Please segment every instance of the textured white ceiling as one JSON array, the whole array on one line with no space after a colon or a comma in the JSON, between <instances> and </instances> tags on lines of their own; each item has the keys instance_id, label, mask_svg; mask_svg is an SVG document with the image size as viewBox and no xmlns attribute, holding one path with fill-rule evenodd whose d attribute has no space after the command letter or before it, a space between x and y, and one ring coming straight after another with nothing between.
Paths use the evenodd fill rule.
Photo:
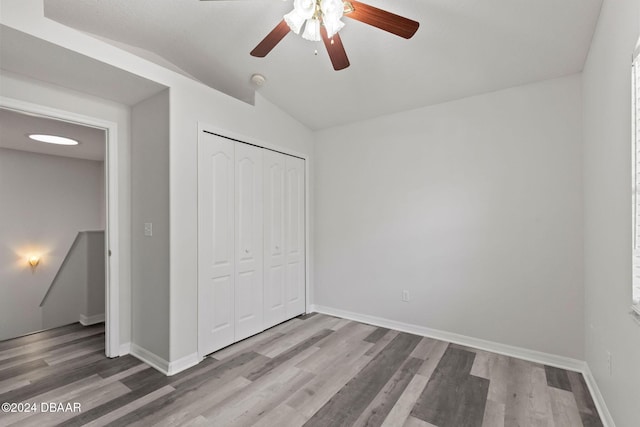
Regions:
<instances>
[{"instance_id":1,"label":"textured white ceiling","mask_svg":"<svg viewBox=\"0 0 640 427\"><path fill-rule=\"evenodd\" d=\"M350 68L335 72L321 43L308 42L291 32L266 58L253 58L248 53L282 18L293 7L290 0L213 1L181 0L45 0L45 15L66 25L158 55L200 81L247 102L254 98L249 76L257 72L265 75L268 83L258 90L266 98L312 129L319 129L582 71L602 0L364 0L369 4L420 21L421 27L413 38L406 40L345 17L346 26L340 33L351 63Z\"/></svg>"},{"instance_id":2,"label":"textured white ceiling","mask_svg":"<svg viewBox=\"0 0 640 427\"><path fill-rule=\"evenodd\" d=\"M6 109L0 107L0 147L24 151L67 157L101 161L105 159L106 136L103 130L38 116L29 115ZM32 133L47 134L62 136L78 140L79 144L75 146L66 146L54 145L31 140L27 135Z\"/></svg>"}]
</instances>

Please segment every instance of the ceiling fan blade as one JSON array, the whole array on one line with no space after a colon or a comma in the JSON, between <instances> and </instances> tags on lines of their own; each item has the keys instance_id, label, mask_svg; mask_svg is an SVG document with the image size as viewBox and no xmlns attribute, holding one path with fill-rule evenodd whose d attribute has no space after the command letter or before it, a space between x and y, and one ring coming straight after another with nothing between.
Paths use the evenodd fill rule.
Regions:
<instances>
[{"instance_id":1,"label":"ceiling fan blade","mask_svg":"<svg viewBox=\"0 0 640 427\"><path fill-rule=\"evenodd\" d=\"M347 68L350 64L345 50L340 37L337 33L330 39L327 34L325 27L321 25L320 29L321 35L335 71L341 70Z\"/></svg>"},{"instance_id":2,"label":"ceiling fan blade","mask_svg":"<svg viewBox=\"0 0 640 427\"><path fill-rule=\"evenodd\" d=\"M344 15L349 18L354 19L407 39L411 38L416 32L419 26L418 22L409 19L378 8L365 4L355 0L349 0L355 10Z\"/></svg>"},{"instance_id":3,"label":"ceiling fan blade","mask_svg":"<svg viewBox=\"0 0 640 427\"><path fill-rule=\"evenodd\" d=\"M257 57L265 57L287 34L291 31L288 25L283 18L283 20L250 52L250 55Z\"/></svg>"}]
</instances>

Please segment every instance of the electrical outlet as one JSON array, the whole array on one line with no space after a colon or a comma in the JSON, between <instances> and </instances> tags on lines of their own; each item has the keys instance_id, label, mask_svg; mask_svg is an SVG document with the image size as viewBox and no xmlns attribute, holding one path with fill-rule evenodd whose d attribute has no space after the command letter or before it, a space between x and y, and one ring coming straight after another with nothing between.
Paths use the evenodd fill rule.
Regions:
<instances>
[{"instance_id":1,"label":"electrical outlet","mask_svg":"<svg viewBox=\"0 0 640 427\"><path fill-rule=\"evenodd\" d=\"M147 236L152 236L152 223L144 223L144 235Z\"/></svg>"},{"instance_id":2,"label":"electrical outlet","mask_svg":"<svg viewBox=\"0 0 640 427\"><path fill-rule=\"evenodd\" d=\"M607 351L607 369L610 376L612 375L612 356L611 352Z\"/></svg>"},{"instance_id":3,"label":"electrical outlet","mask_svg":"<svg viewBox=\"0 0 640 427\"><path fill-rule=\"evenodd\" d=\"M410 298L408 290L403 290L402 293L402 301L405 302L409 302L409 298Z\"/></svg>"}]
</instances>

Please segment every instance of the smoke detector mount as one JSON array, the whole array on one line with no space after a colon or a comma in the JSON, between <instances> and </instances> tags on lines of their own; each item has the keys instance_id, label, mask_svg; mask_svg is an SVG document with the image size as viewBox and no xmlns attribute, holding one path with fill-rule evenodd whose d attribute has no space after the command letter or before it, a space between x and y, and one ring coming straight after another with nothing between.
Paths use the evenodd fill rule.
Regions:
<instances>
[{"instance_id":1,"label":"smoke detector mount","mask_svg":"<svg viewBox=\"0 0 640 427\"><path fill-rule=\"evenodd\" d=\"M260 87L264 85L266 81L266 79L263 75L256 73L252 75L250 79L253 84L258 87Z\"/></svg>"}]
</instances>

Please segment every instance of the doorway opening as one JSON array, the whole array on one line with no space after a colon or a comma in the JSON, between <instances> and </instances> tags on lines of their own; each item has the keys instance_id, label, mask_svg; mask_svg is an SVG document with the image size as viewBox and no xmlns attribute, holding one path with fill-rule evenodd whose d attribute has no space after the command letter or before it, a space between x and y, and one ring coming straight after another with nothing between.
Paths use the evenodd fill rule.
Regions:
<instances>
[{"instance_id":1,"label":"doorway opening","mask_svg":"<svg viewBox=\"0 0 640 427\"><path fill-rule=\"evenodd\" d=\"M0 96L0 126L2 130L0 141L0 193L4 202L0 204L0 239L4 243L0 249L6 264L0 268L0 284L4 297L0 334L0 341L77 322L87 326L104 322L106 357L119 357L118 264L113 248L118 248L117 181L117 127L115 123ZM78 142L77 145L57 145L31 139L30 134L44 134L67 137Z\"/></svg>"}]
</instances>

